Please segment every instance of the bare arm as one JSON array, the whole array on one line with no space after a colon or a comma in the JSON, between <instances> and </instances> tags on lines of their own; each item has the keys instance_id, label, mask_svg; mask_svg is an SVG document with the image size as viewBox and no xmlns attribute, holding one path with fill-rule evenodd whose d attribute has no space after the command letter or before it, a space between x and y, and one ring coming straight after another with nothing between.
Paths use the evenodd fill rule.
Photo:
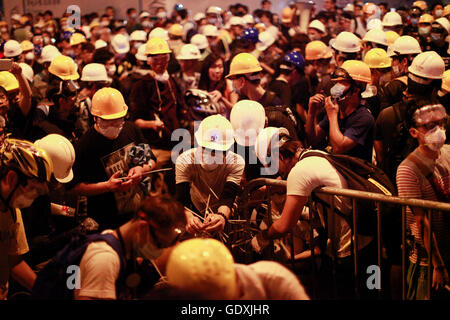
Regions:
<instances>
[{"instance_id":1,"label":"bare arm","mask_svg":"<svg viewBox=\"0 0 450 320\"><path fill-rule=\"evenodd\" d=\"M13 63L11 68L10 71L17 79L19 83L19 88L21 97L20 98L19 102L19 106L22 112L25 116L28 115L29 112L31 108L31 99L32 91L27 79L25 77L22 72L22 69L19 64L15 63Z\"/></svg>"},{"instance_id":2,"label":"bare arm","mask_svg":"<svg viewBox=\"0 0 450 320\"><path fill-rule=\"evenodd\" d=\"M271 226L268 231L268 238L278 238L284 235L295 227L296 224L307 201L307 197L301 196L291 195L287 195L285 204L282 213L281 218L275 221Z\"/></svg>"},{"instance_id":3,"label":"bare arm","mask_svg":"<svg viewBox=\"0 0 450 320\"><path fill-rule=\"evenodd\" d=\"M32 290L36 279L36 274L22 258L21 256L9 256L11 272L12 277L21 285L29 290Z\"/></svg>"}]
</instances>

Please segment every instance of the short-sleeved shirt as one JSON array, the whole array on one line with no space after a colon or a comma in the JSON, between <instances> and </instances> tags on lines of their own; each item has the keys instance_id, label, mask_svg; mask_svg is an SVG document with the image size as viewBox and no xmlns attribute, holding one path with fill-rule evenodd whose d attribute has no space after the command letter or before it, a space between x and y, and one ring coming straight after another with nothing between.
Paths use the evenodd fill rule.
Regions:
<instances>
[{"instance_id":1,"label":"short-sleeved shirt","mask_svg":"<svg viewBox=\"0 0 450 320\"><path fill-rule=\"evenodd\" d=\"M348 187L345 178L324 158L315 156L311 156L303 159L296 164L290 172L287 179L287 196L292 195L306 197L310 197L314 189L325 186L329 187L344 188ZM340 259L351 255L351 229L346 220L335 213L335 226L336 238L335 247L337 251L337 255ZM350 202L348 198L343 198L335 196L335 208L345 214L350 214L351 210ZM359 235L359 248L362 248L371 241L370 237ZM325 196L324 201L328 201L328 196ZM322 194L317 197L323 198ZM330 214L327 218L330 219Z\"/></svg>"},{"instance_id":2,"label":"short-sleeved shirt","mask_svg":"<svg viewBox=\"0 0 450 320\"><path fill-rule=\"evenodd\" d=\"M347 155L357 157L368 161L372 161L373 135L373 128L375 121L371 113L366 107L360 106L354 112L342 119L338 120L339 127L343 135L354 141L356 145L353 149L346 153ZM329 120L327 114L319 124L321 129L328 133L329 131Z\"/></svg>"},{"instance_id":3,"label":"short-sleeved shirt","mask_svg":"<svg viewBox=\"0 0 450 320\"><path fill-rule=\"evenodd\" d=\"M398 196L403 197L425 200L438 201L436 195L429 181L411 160L407 158L400 164L397 173L397 178ZM418 149L414 150L412 154L419 158L425 166L432 170L434 177L435 185L442 190L446 191L450 190L450 145L444 145L441 149L439 158L434 161L421 155ZM447 212L433 211L432 228L437 240L439 250L447 268L450 268L450 220ZM413 214L409 206L406 210L407 218L407 225L414 239L414 243L411 249L409 257L410 261L425 266L428 262L428 255L426 251L419 227Z\"/></svg>"},{"instance_id":4,"label":"short-sleeved shirt","mask_svg":"<svg viewBox=\"0 0 450 320\"><path fill-rule=\"evenodd\" d=\"M15 209L15 221L12 213L9 211L0 212L0 300L5 300L8 293L8 280L10 276L10 267L9 256L19 256L27 253L29 249L26 237L21 213L19 209Z\"/></svg>"},{"instance_id":5,"label":"short-sleeved shirt","mask_svg":"<svg viewBox=\"0 0 450 320\"><path fill-rule=\"evenodd\" d=\"M203 168L198 159L200 158L196 152L201 150L197 148L193 148L181 154L176 161L176 184L187 182L190 183L190 193L191 199L195 207L201 212L205 210L208 197L210 197L210 207L214 207L218 200L215 196L216 195L220 198L226 182L231 182L239 185L244 172L245 162L241 156L231 151L227 152L225 163L219 165L216 169L209 171ZM211 190L216 194L214 195Z\"/></svg>"}]
</instances>

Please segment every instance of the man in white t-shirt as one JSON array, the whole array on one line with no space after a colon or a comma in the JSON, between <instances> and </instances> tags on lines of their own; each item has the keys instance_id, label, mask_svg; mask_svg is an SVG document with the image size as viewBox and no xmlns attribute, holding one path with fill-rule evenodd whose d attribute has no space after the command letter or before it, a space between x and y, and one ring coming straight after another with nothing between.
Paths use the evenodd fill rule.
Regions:
<instances>
[{"instance_id":1,"label":"man in white t-shirt","mask_svg":"<svg viewBox=\"0 0 450 320\"><path fill-rule=\"evenodd\" d=\"M345 179L326 159L319 156L310 156L298 161L305 151L300 142L286 138L276 141L277 137L264 137L271 140L271 143L261 143L258 136L257 143L271 147L270 154L279 154L279 173L283 178L287 178L287 184L286 201L280 219L276 220L269 228L259 233L252 241L252 245L256 252L261 252L269 243L270 239L280 238L295 227L306 204L313 191L318 188L325 186L339 188L347 188L347 183ZM326 252L332 257L336 257L337 265L342 271L344 285L349 291L343 294L345 299L352 289L353 285L351 277L352 269L351 228L344 218L336 214L327 214L328 233L330 246ZM358 246L361 266L365 265L363 254L370 250L360 251L364 248L370 249L371 237L358 235ZM335 208L344 214L351 214L351 203L348 198L335 197ZM325 218L324 212L319 210L323 222ZM257 152L258 157L267 157ZM323 200L328 201L328 195ZM344 275L349 272L348 276Z\"/></svg>"},{"instance_id":2,"label":"man in white t-shirt","mask_svg":"<svg viewBox=\"0 0 450 320\"><path fill-rule=\"evenodd\" d=\"M193 235L202 231L210 232L215 231L223 231L227 220L230 216L233 203L238 192L245 165L244 158L229 150L234 142L233 127L227 119L220 115L215 115L204 118L195 134L195 138L199 146L183 153L176 159L176 177L177 199L187 207L192 202L194 208L200 216L195 216L191 211L186 210L187 225L185 230Z\"/></svg>"}]
</instances>

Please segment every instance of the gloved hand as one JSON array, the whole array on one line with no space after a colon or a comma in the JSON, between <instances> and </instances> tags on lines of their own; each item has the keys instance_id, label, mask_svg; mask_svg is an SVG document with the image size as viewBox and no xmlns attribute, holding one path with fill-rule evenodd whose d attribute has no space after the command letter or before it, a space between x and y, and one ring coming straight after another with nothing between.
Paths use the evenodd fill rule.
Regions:
<instances>
[{"instance_id":1,"label":"gloved hand","mask_svg":"<svg viewBox=\"0 0 450 320\"><path fill-rule=\"evenodd\" d=\"M270 244L270 240L264 238L261 230L256 236L252 238L251 243L252 247L255 252L259 254Z\"/></svg>"}]
</instances>

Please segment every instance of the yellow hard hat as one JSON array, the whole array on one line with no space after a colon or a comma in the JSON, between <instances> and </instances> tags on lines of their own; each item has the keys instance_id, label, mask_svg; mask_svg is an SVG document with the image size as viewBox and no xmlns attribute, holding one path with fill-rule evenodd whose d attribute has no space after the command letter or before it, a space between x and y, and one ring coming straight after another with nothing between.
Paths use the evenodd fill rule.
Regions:
<instances>
[{"instance_id":1,"label":"yellow hard hat","mask_svg":"<svg viewBox=\"0 0 450 320\"><path fill-rule=\"evenodd\" d=\"M412 5L412 7L417 7L421 9L423 11L427 10L427 3L424 1L415 1Z\"/></svg>"},{"instance_id":2,"label":"yellow hard hat","mask_svg":"<svg viewBox=\"0 0 450 320\"><path fill-rule=\"evenodd\" d=\"M177 36L182 36L184 32L183 26L179 24L174 24L168 29L168 33Z\"/></svg>"},{"instance_id":3,"label":"yellow hard hat","mask_svg":"<svg viewBox=\"0 0 450 320\"><path fill-rule=\"evenodd\" d=\"M4 88L7 92L19 89L19 85L18 81L14 75L8 71L0 71L0 86Z\"/></svg>"},{"instance_id":4,"label":"yellow hard hat","mask_svg":"<svg viewBox=\"0 0 450 320\"><path fill-rule=\"evenodd\" d=\"M238 289L233 257L225 245L217 240L209 238L207 239L196 238L187 240L182 242L173 249L168 259L167 266L167 275L168 283L176 288L197 294L208 299L219 299L223 300L236 299L238 294Z\"/></svg>"},{"instance_id":5,"label":"yellow hard hat","mask_svg":"<svg viewBox=\"0 0 450 320\"><path fill-rule=\"evenodd\" d=\"M347 60L342 64L341 68L345 70L348 74L354 81L358 81L367 83L371 83L371 72L369 66L365 63L361 61L357 60ZM335 78L332 80L342 80L342 79L338 77L339 78Z\"/></svg>"},{"instance_id":6,"label":"yellow hard hat","mask_svg":"<svg viewBox=\"0 0 450 320\"><path fill-rule=\"evenodd\" d=\"M67 56L63 55L59 55L52 60L48 69L50 73L58 77L63 80L76 80L80 77L77 71L77 66L73 59Z\"/></svg>"},{"instance_id":7,"label":"yellow hard hat","mask_svg":"<svg viewBox=\"0 0 450 320\"><path fill-rule=\"evenodd\" d=\"M151 39L147 41L146 46L145 54L153 54L151 55L160 54L165 54L170 53L172 52L169 47L167 43L164 39L158 38L151 38Z\"/></svg>"},{"instance_id":8,"label":"yellow hard hat","mask_svg":"<svg viewBox=\"0 0 450 320\"><path fill-rule=\"evenodd\" d=\"M284 23L288 23L292 21L292 19L294 12L290 7L286 7L282 9L281 16L281 21Z\"/></svg>"},{"instance_id":9,"label":"yellow hard hat","mask_svg":"<svg viewBox=\"0 0 450 320\"><path fill-rule=\"evenodd\" d=\"M80 33L75 33L71 36L70 41L70 45L72 46L87 42L87 41L84 35Z\"/></svg>"},{"instance_id":10,"label":"yellow hard hat","mask_svg":"<svg viewBox=\"0 0 450 320\"><path fill-rule=\"evenodd\" d=\"M399 34L394 31L385 31L386 38L388 45L389 46L395 42L400 36Z\"/></svg>"},{"instance_id":11,"label":"yellow hard hat","mask_svg":"<svg viewBox=\"0 0 450 320\"><path fill-rule=\"evenodd\" d=\"M28 40L25 40L20 43L20 44L23 52L33 50L34 48L34 47L33 43Z\"/></svg>"},{"instance_id":12,"label":"yellow hard hat","mask_svg":"<svg viewBox=\"0 0 450 320\"><path fill-rule=\"evenodd\" d=\"M107 87L99 90L95 93L92 99L92 106L91 113L92 115L106 120L110 120L122 118L126 116L128 108L120 91L113 88Z\"/></svg>"},{"instance_id":13,"label":"yellow hard hat","mask_svg":"<svg viewBox=\"0 0 450 320\"><path fill-rule=\"evenodd\" d=\"M230 65L230 71L226 78L228 78L237 75L249 74L252 73L262 71L261 67L258 60L252 55L248 53L240 53L233 58Z\"/></svg>"},{"instance_id":14,"label":"yellow hard hat","mask_svg":"<svg viewBox=\"0 0 450 320\"><path fill-rule=\"evenodd\" d=\"M330 48L326 46L326 44L321 41L317 40L307 43L307 44L305 48L305 59L308 60L312 60L327 59L332 57L332 52Z\"/></svg>"},{"instance_id":15,"label":"yellow hard hat","mask_svg":"<svg viewBox=\"0 0 450 320\"><path fill-rule=\"evenodd\" d=\"M446 16L450 15L450 4L449 4L445 6L444 10L443 17L448 17Z\"/></svg>"},{"instance_id":16,"label":"yellow hard hat","mask_svg":"<svg viewBox=\"0 0 450 320\"><path fill-rule=\"evenodd\" d=\"M442 82L442 84L441 89L447 91L445 92L450 92L450 70L446 70L443 75Z\"/></svg>"},{"instance_id":17,"label":"yellow hard hat","mask_svg":"<svg viewBox=\"0 0 450 320\"><path fill-rule=\"evenodd\" d=\"M418 23L430 23L430 24L434 22L434 17L432 15L428 14L424 13L426 14L421 15Z\"/></svg>"},{"instance_id":18,"label":"yellow hard hat","mask_svg":"<svg viewBox=\"0 0 450 320\"><path fill-rule=\"evenodd\" d=\"M259 34L265 31L266 31L266 27L264 23L258 23L253 26L257 29Z\"/></svg>"},{"instance_id":19,"label":"yellow hard hat","mask_svg":"<svg viewBox=\"0 0 450 320\"><path fill-rule=\"evenodd\" d=\"M392 61L392 59L390 58L385 50L380 48L374 48L370 50L369 50L364 57L364 63L365 63L371 68L386 68L391 67Z\"/></svg>"}]
</instances>

